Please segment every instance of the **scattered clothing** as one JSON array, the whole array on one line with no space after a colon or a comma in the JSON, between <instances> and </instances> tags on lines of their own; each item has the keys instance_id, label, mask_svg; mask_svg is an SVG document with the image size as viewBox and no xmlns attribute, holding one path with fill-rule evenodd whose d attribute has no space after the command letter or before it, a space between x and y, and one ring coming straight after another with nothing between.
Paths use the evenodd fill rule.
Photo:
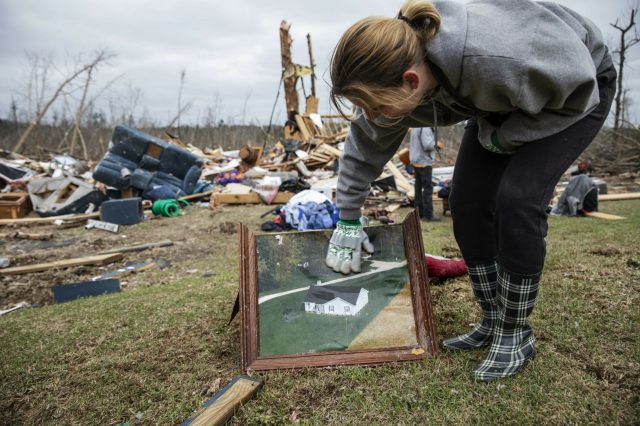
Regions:
<instances>
[{"instance_id":1,"label":"scattered clothing","mask_svg":"<svg viewBox=\"0 0 640 426\"><path fill-rule=\"evenodd\" d=\"M335 205L322 193L312 190L305 190L295 195L282 209L285 215L286 223L296 230L303 231L317 229L334 228L338 220L339 211Z\"/></svg>"},{"instance_id":2,"label":"scattered clothing","mask_svg":"<svg viewBox=\"0 0 640 426\"><path fill-rule=\"evenodd\" d=\"M435 255L425 254L425 261L427 265L429 278L430 277L451 278L461 276L467 273L468 269L463 259L451 259Z\"/></svg>"}]
</instances>

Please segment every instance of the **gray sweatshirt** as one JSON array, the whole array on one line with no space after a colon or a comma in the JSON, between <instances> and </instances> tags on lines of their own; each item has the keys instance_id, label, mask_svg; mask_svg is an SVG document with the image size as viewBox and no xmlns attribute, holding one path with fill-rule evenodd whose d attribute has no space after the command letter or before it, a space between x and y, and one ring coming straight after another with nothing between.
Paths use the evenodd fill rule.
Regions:
<instances>
[{"instance_id":1,"label":"gray sweatshirt","mask_svg":"<svg viewBox=\"0 0 640 426\"><path fill-rule=\"evenodd\" d=\"M410 132L409 147L409 154L410 162L413 166L420 167L433 166L434 152L436 143L432 129L428 128L415 128Z\"/></svg>"},{"instance_id":2,"label":"gray sweatshirt","mask_svg":"<svg viewBox=\"0 0 640 426\"><path fill-rule=\"evenodd\" d=\"M610 67L612 63L600 31L592 22L563 6L554 3L525 0L478 0L465 4L448 1L434 1L442 17L440 30L425 47L425 56L439 82L438 89L406 118L394 126L380 126L368 120L362 113L352 122L341 161L337 192L337 205L342 219L357 219L368 192L370 183L377 178L402 141L408 128L434 126L434 113L439 125L451 125L472 117L478 120L480 142L485 148L498 153L509 154L522 145L560 132L589 114L600 103L596 77L599 71Z\"/></svg>"}]
</instances>

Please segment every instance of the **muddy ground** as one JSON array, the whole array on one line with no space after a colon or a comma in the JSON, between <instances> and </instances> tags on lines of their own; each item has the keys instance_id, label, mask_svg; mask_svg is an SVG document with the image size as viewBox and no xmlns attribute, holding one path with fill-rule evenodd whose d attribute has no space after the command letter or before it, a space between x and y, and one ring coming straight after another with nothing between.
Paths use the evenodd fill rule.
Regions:
<instances>
[{"instance_id":1,"label":"muddy ground","mask_svg":"<svg viewBox=\"0 0 640 426\"><path fill-rule=\"evenodd\" d=\"M258 217L273 208L269 206L228 206L215 211L194 205L184 211L182 216L175 218L153 218L137 225L121 226L118 234L96 229L85 229L84 225L66 229L55 225L20 227L0 227L0 233L6 236L19 231L24 233L53 234L52 239L40 241L6 238L0 239L0 257L8 257L11 262L11 267L42 263L94 255L106 250L167 240L173 241L173 246L153 248L138 252L125 253L123 260L103 266L79 266L68 268L56 268L41 272L18 275L0 276L0 310L24 301L31 305L44 305L54 303L50 288L55 285L82 282L129 265L159 260L153 269L127 275L119 279L123 292L138 286L155 285L185 274L212 274L201 260L229 250L238 250L237 224L240 220L257 229L261 223L269 220L272 216Z\"/></svg>"}]
</instances>

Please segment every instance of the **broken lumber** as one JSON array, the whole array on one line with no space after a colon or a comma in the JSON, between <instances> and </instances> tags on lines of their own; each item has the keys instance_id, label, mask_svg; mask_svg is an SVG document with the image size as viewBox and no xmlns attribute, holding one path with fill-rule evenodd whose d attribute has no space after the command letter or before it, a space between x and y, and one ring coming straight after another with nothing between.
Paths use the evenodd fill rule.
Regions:
<instances>
[{"instance_id":1,"label":"broken lumber","mask_svg":"<svg viewBox=\"0 0 640 426\"><path fill-rule=\"evenodd\" d=\"M185 201L194 199L201 198L209 196L213 193L212 189L211 191L209 191L198 193L193 194L181 197L179 200L185 200Z\"/></svg>"},{"instance_id":2,"label":"broken lumber","mask_svg":"<svg viewBox=\"0 0 640 426\"><path fill-rule=\"evenodd\" d=\"M626 218L620 216L599 212L584 212L585 216L599 219L610 220L619 220L624 219Z\"/></svg>"},{"instance_id":3,"label":"broken lumber","mask_svg":"<svg viewBox=\"0 0 640 426\"><path fill-rule=\"evenodd\" d=\"M263 204L262 200L256 191L245 194L221 193L214 194L212 197L212 204ZM271 204L285 204L292 198L294 194L289 192L279 192Z\"/></svg>"},{"instance_id":4,"label":"broken lumber","mask_svg":"<svg viewBox=\"0 0 640 426\"><path fill-rule=\"evenodd\" d=\"M598 195L598 201L630 200L635 199L640 199L640 192L634 192L632 193L609 194L606 194Z\"/></svg>"},{"instance_id":5,"label":"broken lumber","mask_svg":"<svg viewBox=\"0 0 640 426\"><path fill-rule=\"evenodd\" d=\"M5 234L0 234L0 238L5 240L10 239L17 239L38 240L49 240L53 238L53 234L51 233L42 234L26 233L18 231L13 233Z\"/></svg>"},{"instance_id":6,"label":"broken lumber","mask_svg":"<svg viewBox=\"0 0 640 426\"><path fill-rule=\"evenodd\" d=\"M219 391L210 399L205 403L203 409L190 418L183 422L181 426L211 426L224 424L228 419L232 417L239 407L253 397L263 385L263 381L257 378L244 375L240 375L235 377L230 383Z\"/></svg>"},{"instance_id":7,"label":"broken lumber","mask_svg":"<svg viewBox=\"0 0 640 426\"><path fill-rule=\"evenodd\" d=\"M58 220L61 220L67 222L74 222L86 220L99 217L100 213L95 211L95 213L85 214L74 214L35 218L7 219L0 219L0 226L14 225L19 226L42 225L50 224Z\"/></svg>"},{"instance_id":8,"label":"broken lumber","mask_svg":"<svg viewBox=\"0 0 640 426\"><path fill-rule=\"evenodd\" d=\"M59 261L44 263L21 266L3 269L0 269L0 275L17 275L35 272L39 272L55 268L66 268L75 266L92 265L96 265L100 266L121 260L123 256L121 253L113 253L115 254L98 255L69 259Z\"/></svg>"},{"instance_id":9,"label":"broken lumber","mask_svg":"<svg viewBox=\"0 0 640 426\"><path fill-rule=\"evenodd\" d=\"M164 240L152 243L142 244L124 247L106 250L98 253L100 255L110 254L117 253L121 253L136 252L145 250L150 248L171 246L174 243L170 240Z\"/></svg>"},{"instance_id":10,"label":"broken lumber","mask_svg":"<svg viewBox=\"0 0 640 426\"><path fill-rule=\"evenodd\" d=\"M304 141L308 141L310 140L312 136L302 116L296 113L295 117L295 121L301 134Z\"/></svg>"},{"instance_id":11,"label":"broken lumber","mask_svg":"<svg viewBox=\"0 0 640 426\"><path fill-rule=\"evenodd\" d=\"M414 193L415 191L413 185L410 184L408 180L390 160L385 166L394 177L397 188L407 193L410 198L414 198Z\"/></svg>"}]
</instances>

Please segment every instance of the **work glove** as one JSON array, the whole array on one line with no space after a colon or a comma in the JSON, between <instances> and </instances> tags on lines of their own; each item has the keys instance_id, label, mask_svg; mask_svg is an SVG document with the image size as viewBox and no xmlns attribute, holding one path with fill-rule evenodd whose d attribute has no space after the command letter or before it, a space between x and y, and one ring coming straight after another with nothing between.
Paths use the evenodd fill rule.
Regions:
<instances>
[{"instance_id":1,"label":"work glove","mask_svg":"<svg viewBox=\"0 0 640 426\"><path fill-rule=\"evenodd\" d=\"M363 247L367 253L373 253L374 248L369 240L368 236L363 229L363 225L360 220L339 220L331 238L326 259L326 265L335 271L347 274L361 271L361 255Z\"/></svg>"}]
</instances>

